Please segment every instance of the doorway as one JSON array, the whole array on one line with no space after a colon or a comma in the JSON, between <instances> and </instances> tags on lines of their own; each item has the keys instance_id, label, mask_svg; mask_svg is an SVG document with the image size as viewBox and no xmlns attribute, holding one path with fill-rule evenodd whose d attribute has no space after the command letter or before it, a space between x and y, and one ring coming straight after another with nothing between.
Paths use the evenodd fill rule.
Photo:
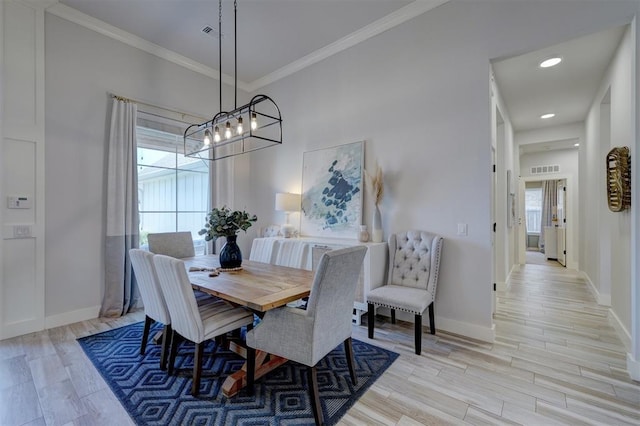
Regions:
<instances>
[{"instance_id":1,"label":"doorway","mask_svg":"<svg viewBox=\"0 0 640 426\"><path fill-rule=\"evenodd\" d=\"M520 196L523 200L522 209L524 219L522 243L520 249L520 263L527 264L540 264L550 266L566 267L567 251L567 230L569 225L567 221L568 203L568 190L567 177L553 176L547 176L545 179L532 177L523 178L520 186Z\"/></svg>"}]
</instances>

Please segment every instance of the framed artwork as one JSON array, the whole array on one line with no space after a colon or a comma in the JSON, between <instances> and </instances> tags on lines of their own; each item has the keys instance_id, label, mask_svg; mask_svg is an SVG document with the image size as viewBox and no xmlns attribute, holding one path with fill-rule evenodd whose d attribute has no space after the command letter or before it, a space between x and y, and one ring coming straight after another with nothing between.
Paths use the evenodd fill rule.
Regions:
<instances>
[{"instance_id":1,"label":"framed artwork","mask_svg":"<svg viewBox=\"0 0 640 426\"><path fill-rule=\"evenodd\" d=\"M618 212L631 208L631 162L630 151L628 147L615 147L607 154L606 161L606 170L607 198L609 209L613 212Z\"/></svg>"},{"instance_id":2,"label":"framed artwork","mask_svg":"<svg viewBox=\"0 0 640 426\"><path fill-rule=\"evenodd\" d=\"M301 211L301 220L300 231L302 236L316 236L340 238L356 238L361 224L363 204L362 190L363 180L364 141L303 153L303 165Z\"/></svg>"}]
</instances>

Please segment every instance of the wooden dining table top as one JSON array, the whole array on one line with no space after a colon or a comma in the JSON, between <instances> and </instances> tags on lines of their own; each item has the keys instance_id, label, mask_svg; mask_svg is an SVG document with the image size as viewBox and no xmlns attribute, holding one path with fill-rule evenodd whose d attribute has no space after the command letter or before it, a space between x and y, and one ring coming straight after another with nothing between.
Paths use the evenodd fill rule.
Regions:
<instances>
[{"instance_id":1,"label":"wooden dining table top","mask_svg":"<svg viewBox=\"0 0 640 426\"><path fill-rule=\"evenodd\" d=\"M314 274L312 271L247 260L242 260L242 270L234 271L221 271L218 276L210 276L211 271L202 271L188 272L193 288L215 296L258 312L264 312L270 309L276 308L309 295ZM187 270L192 267L201 268L220 268L217 255L202 255L184 259Z\"/></svg>"}]
</instances>

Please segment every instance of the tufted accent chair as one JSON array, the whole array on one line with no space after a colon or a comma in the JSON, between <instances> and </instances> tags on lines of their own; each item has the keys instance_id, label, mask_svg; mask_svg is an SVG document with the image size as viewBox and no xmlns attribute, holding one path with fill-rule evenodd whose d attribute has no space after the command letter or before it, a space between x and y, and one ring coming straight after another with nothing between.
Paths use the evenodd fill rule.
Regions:
<instances>
[{"instance_id":1,"label":"tufted accent chair","mask_svg":"<svg viewBox=\"0 0 640 426\"><path fill-rule=\"evenodd\" d=\"M395 323L395 310L413 313L415 317L415 354L421 354L422 326L422 315L429 307L430 332L435 335L434 306L443 238L435 234L417 230L412 230L391 235L388 242L389 246L389 268L387 284L372 290L367 294L368 312L368 337L373 339L374 327L375 308L379 306L390 308L392 323Z\"/></svg>"}]
</instances>

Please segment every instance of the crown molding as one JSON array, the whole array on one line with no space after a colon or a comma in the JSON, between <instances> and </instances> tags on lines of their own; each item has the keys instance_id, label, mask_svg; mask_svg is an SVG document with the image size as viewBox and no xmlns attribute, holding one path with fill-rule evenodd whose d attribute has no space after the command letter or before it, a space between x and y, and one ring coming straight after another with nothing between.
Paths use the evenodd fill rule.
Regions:
<instances>
[{"instance_id":1,"label":"crown molding","mask_svg":"<svg viewBox=\"0 0 640 426\"><path fill-rule=\"evenodd\" d=\"M450 1L451 0L415 0L415 1L368 25L269 74L250 83L238 81L237 87L250 93L290 75L351 47L356 45ZM47 12L97 32L101 34L206 76L216 80L219 79L218 70L214 69L113 26L60 3L56 2L46 8ZM234 86L234 80L232 76L223 73L222 80L226 85Z\"/></svg>"},{"instance_id":2,"label":"crown molding","mask_svg":"<svg viewBox=\"0 0 640 426\"><path fill-rule=\"evenodd\" d=\"M58 2L58 0L16 0L20 3L27 4L36 9L45 9Z\"/></svg>"},{"instance_id":3,"label":"crown molding","mask_svg":"<svg viewBox=\"0 0 640 426\"><path fill-rule=\"evenodd\" d=\"M362 42L418 16L443 4L451 0L415 0L415 1L376 21L358 30L283 67L271 73L252 82L247 85L247 91L252 92L292 74Z\"/></svg>"},{"instance_id":4,"label":"crown molding","mask_svg":"<svg viewBox=\"0 0 640 426\"><path fill-rule=\"evenodd\" d=\"M175 52L150 42L142 38L120 29L83 13L75 9L60 3L56 3L46 8L47 12L77 24L111 38L193 71L199 73L216 80L219 80L219 72L217 70L185 57ZM234 78L226 74L222 74L222 80L226 85L234 86ZM247 84L238 80L237 87L248 92Z\"/></svg>"}]
</instances>

